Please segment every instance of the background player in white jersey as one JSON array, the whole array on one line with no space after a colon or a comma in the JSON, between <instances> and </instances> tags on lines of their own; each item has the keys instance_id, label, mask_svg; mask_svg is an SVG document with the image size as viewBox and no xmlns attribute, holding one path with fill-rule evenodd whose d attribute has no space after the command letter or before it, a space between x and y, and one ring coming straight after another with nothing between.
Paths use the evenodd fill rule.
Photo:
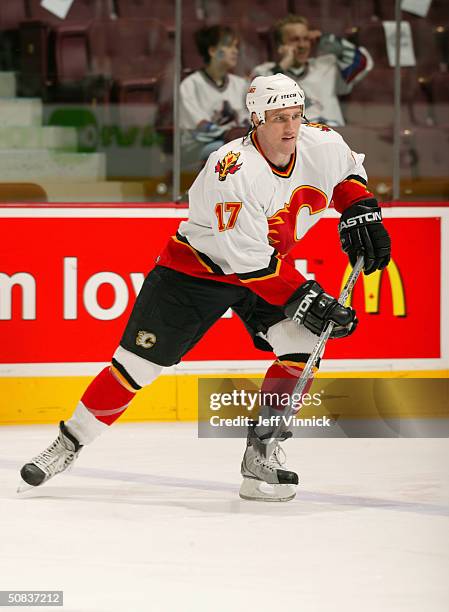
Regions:
<instances>
[{"instance_id":1,"label":"background player in white jersey","mask_svg":"<svg viewBox=\"0 0 449 612\"><path fill-rule=\"evenodd\" d=\"M283 75L255 78L246 97L254 129L245 139L230 142L211 155L189 191L189 220L181 223L177 235L170 238L155 267L147 276L111 365L103 370L88 387L69 421L61 422L59 436L51 446L24 466L21 471L22 479L31 486L38 486L70 465L83 446L91 442L121 415L139 388L152 383L165 367L178 363L230 306L241 318L258 348L275 352L276 358L266 374L261 390L283 395L291 392L319 335L330 320L335 323L332 338L344 337L353 332L357 322L353 309L342 306L315 281L307 281L295 268L288 255L292 247L321 217L331 201L342 215L339 229L342 246L353 264L359 254L363 254L365 274L387 266L390 255L390 239L383 225L377 202L366 187L366 175L362 165L363 155L354 154L340 136L325 126L302 125L304 94L295 82ZM250 429L241 468L243 479L240 495L246 499L287 500L294 497L298 476L282 464L279 443L292 435L284 430L277 441L268 442L273 430L253 425ZM265 417L282 414L283 407L274 403L261 408ZM294 321L300 312L301 325Z\"/></svg>"},{"instance_id":2,"label":"background player in white jersey","mask_svg":"<svg viewBox=\"0 0 449 612\"><path fill-rule=\"evenodd\" d=\"M232 72L236 67L239 55L239 40L233 29L227 26L216 25L199 29L195 34L195 40L198 50L204 61L204 67L185 78L181 83L180 92L181 105L180 112L180 126L182 130L182 161L184 169L192 165L198 166L198 161L204 161L212 151L216 150L225 142L238 136L232 136L232 132L239 128L243 129L243 134L249 126L248 117L245 105L245 97L249 82Z\"/></svg>"}]
</instances>

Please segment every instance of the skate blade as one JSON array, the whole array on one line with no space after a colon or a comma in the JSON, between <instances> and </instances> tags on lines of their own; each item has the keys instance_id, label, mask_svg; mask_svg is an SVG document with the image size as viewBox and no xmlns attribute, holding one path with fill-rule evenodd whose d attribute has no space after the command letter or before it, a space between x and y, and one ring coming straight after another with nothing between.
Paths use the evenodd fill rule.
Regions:
<instances>
[{"instance_id":1,"label":"skate blade","mask_svg":"<svg viewBox=\"0 0 449 612\"><path fill-rule=\"evenodd\" d=\"M278 484L270 484L254 479L248 478L244 478L238 495L243 499L253 501L278 502L283 502L288 501L294 498L296 494L296 488L294 485Z\"/></svg>"}]
</instances>

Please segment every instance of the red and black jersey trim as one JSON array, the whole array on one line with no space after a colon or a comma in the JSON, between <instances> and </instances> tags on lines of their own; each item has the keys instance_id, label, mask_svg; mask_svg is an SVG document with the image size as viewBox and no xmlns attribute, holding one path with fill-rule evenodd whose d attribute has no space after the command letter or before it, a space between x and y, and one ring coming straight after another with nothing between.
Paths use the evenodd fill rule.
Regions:
<instances>
[{"instance_id":1,"label":"red and black jersey trim","mask_svg":"<svg viewBox=\"0 0 449 612\"><path fill-rule=\"evenodd\" d=\"M269 165L274 175L284 178L288 178L291 176L296 163L297 154L296 147L294 152L291 156L289 163L283 169L273 164L265 155L259 143L257 138L256 131L252 131L250 136L252 143L258 152L262 155Z\"/></svg>"},{"instance_id":2,"label":"red and black jersey trim","mask_svg":"<svg viewBox=\"0 0 449 612\"><path fill-rule=\"evenodd\" d=\"M180 242L184 243L192 249L205 266L209 268L214 273L218 275L224 275L224 273L220 266L219 266L211 259L205 254L201 252L196 249L191 245L186 237L177 232L176 235L176 239Z\"/></svg>"},{"instance_id":3,"label":"red and black jersey trim","mask_svg":"<svg viewBox=\"0 0 449 612\"><path fill-rule=\"evenodd\" d=\"M239 279L244 282L249 282L253 280L262 280L265 278L270 277L278 273L280 264L281 263L278 257L278 252L274 249L273 253L270 259L269 265L265 268L245 273L238 273L236 274Z\"/></svg>"},{"instance_id":4,"label":"red and black jersey trim","mask_svg":"<svg viewBox=\"0 0 449 612\"><path fill-rule=\"evenodd\" d=\"M335 186L332 197L335 209L341 214L348 208L357 202L363 200L374 198L374 195L367 189L367 181L362 177L358 175L348 175L342 182Z\"/></svg>"},{"instance_id":5,"label":"red and black jersey trim","mask_svg":"<svg viewBox=\"0 0 449 612\"><path fill-rule=\"evenodd\" d=\"M274 248L266 268L238 274L224 274L221 268L216 264L205 254L197 251L189 244L185 236L179 234L172 236L158 260L158 265L164 266L192 276L207 278L226 283L242 285L255 293L271 304L283 306L298 287L305 282L305 278L297 271L292 262L286 258L282 258Z\"/></svg>"},{"instance_id":6,"label":"red and black jersey trim","mask_svg":"<svg viewBox=\"0 0 449 612\"><path fill-rule=\"evenodd\" d=\"M302 364L306 364L310 356L310 353L295 353L291 354L285 354L277 356L277 361L282 362L287 361ZM316 369L318 369L322 358L318 358L315 364Z\"/></svg>"},{"instance_id":7,"label":"red and black jersey trim","mask_svg":"<svg viewBox=\"0 0 449 612\"><path fill-rule=\"evenodd\" d=\"M361 183L366 186L367 184L367 182L362 176L358 175L349 175L343 180L352 180L357 181Z\"/></svg>"}]
</instances>

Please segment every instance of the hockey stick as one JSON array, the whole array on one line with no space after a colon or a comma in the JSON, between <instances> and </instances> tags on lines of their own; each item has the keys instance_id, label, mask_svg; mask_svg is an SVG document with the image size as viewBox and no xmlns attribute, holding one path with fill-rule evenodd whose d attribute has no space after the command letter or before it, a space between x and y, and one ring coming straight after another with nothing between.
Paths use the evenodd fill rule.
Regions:
<instances>
[{"instance_id":1,"label":"hockey stick","mask_svg":"<svg viewBox=\"0 0 449 612\"><path fill-rule=\"evenodd\" d=\"M305 367L292 392L292 396L298 395L301 399L305 387L309 379L313 373L313 369L319 357L324 349L325 345L331 334L335 323L331 321L321 334L309 358ZM363 257L359 256L350 275L341 292L338 301L341 305L344 305L352 290L363 267L364 261ZM267 445L269 445L276 440L282 430L283 420L287 419L296 412L289 404L284 416L280 420L275 429Z\"/></svg>"}]
</instances>

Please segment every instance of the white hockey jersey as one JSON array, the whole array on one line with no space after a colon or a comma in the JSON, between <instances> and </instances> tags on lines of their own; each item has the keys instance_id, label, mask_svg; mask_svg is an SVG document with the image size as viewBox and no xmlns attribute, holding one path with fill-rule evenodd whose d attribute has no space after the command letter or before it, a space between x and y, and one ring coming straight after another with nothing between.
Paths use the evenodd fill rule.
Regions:
<instances>
[{"instance_id":1,"label":"white hockey jersey","mask_svg":"<svg viewBox=\"0 0 449 612\"><path fill-rule=\"evenodd\" d=\"M202 122L222 126L227 129L241 125L248 120L248 114L245 104L245 100L248 84L246 80L236 75L230 74L226 76L223 86L219 88L204 70L198 70L182 81L180 88L180 97L181 101L180 112L180 126L182 130L192 131L197 129Z\"/></svg>"},{"instance_id":2,"label":"white hockey jersey","mask_svg":"<svg viewBox=\"0 0 449 612\"><path fill-rule=\"evenodd\" d=\"M350 93L355 84L367 75L373 64L371 57L367 50L363 48L358 48L343 39L346 46L346 54L340 61L333 53L310 58L305 65L297 69L291 68L284 73L297 82L305 92L306 100L305 114L309 121L318 122L323 122L331 126L341 126L345 124L338 97ZM271 75L284 71L274 62L267 62L256 67L253 72L253 77Z\"/></svg>"},{"instance_id":3,"label":"white hockey jersey","mask_svg":"<svg viewBox=\"0 0 449 612\"><path fill-rule=\"evenodd\" d=\"M159 264L196 276L245 285L273 304L283 304L305 279L294 267L288 256L291 249L319 220L333 199L337 209L341 212L357 200L374 196L366 189L366 175L363 165L364 155L353 153L338 133L321 124L308 124L301 126L295 152L286 168L277 168L264 156L257 139L257 130L244 140L238 139L226 144L211 155L189 191L189 220L180 223L177 235L172 238L159 260Z\"/></svg>"}]
</instances>

